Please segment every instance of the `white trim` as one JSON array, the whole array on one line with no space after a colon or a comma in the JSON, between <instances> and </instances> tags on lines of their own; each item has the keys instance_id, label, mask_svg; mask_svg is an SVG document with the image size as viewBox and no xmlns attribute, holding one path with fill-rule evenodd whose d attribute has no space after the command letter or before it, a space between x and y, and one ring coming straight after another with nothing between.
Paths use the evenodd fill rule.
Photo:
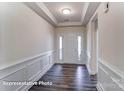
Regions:
<instances>
[{"instance_id":1,"label":"white trim","mask_svg":"<svg viewBox=\"0 0 124 93\"><path fill-rule=\"evenodd\" d=\"M94 75L98 73L94 70L92 68L91 55L91 54L88 50L86 56L87 54L87 65L86 63L88 70L88 71L90 75Z\"/></svg>"},{"instance_id":2,"label":"white trim","mask_svg":"<svg viewBox=\"0 0 124 93\"><path fill-rule=\"evenodd\" d=\"M33 86L27 86L23 85L21 86L15 90L18 91L22 91L20 90L24 91L25 89L25 91L31 88ZM40 76L41 72L40 70L39 72L35 74L35 75L31 77L32 79L32 81L36 81L42 76L41 75ZM37 77L38 79L36 79ZM39 78L38 78L38 77L39 77Z\"/></svg>"},{"instance_id":3,"label":"white trim","mask_svg":"<svg viewBox=\"0 0 124 93\"><path fill-rule=\"evenodd\" d=\"M123 91L124 89L124 85L123 87L124 84L120 84L115 78L111 77L112 81L116 83Z\"/></svg>"},{"instance_id":4,"label":"white trim","mask_svg":"<svg viewBox=\"0 0 124 93\"><path fill-rule=\"evenodd\" d=\"M55 52L53 50L51 51L45 52L31 57L27 58L24 59L16 62L13 62L16 64L12 64L5 67L1 69L0 70L0 80L13 74L21 70L27 66L34 63L35 62L30 62L32 63L28 62L37 58L39 58L46 55L50 55L48 54Z\"/></svg>"},{"instance_id":5,"label":"white trim","mask_svg":"<svg viewBox=\"0 0 124 93\"><path fill-rule=\"evenodd\" d=\"M91 56L89 51L87 49L86 53L87 59L87 64L86 64L89 74L91 74L91 72L89 64Z\"/></svg>"},{"instance_id":6,"label":"white trim","mask_svg":"<svg viewBox=\"0 0 124 93\"><path fill-rule=\"evenodd\" d=\"M92 17L90 19L88 23L89 23L90 21L91 23L94 18L98 13L99 7L101 3L97 6L97 8L94 13Z\"/></svg>"},{"instance_id":7,"label":"white trim","mask_svg":"<svg viewBox=\"0 0 124 93\"><path fill-rule=\"evenodd\" d=\"M123 79L124 79L124 72L123 72L116 67L112 65L101 59L97 60L108 68L119 76Z\"/></svg>"},{"instance_id":8,"label":"white trim","mask_svg":"<svg viewBox=\"0 0 124 93\"><path fill-rule=\"evenodd\" d=\"M21 64L27 61L40 57L50 53L55 52L53 50L51 51L44 52L34 56L26 58L25 59L14 62L15 63L2 68L0 68L0 71L10 67L13 66L18 65L16 64ZM10 63L12 63L11 61Z\"/></svg>"},{"instance_id":9,"label":"white trim","mask_svg":"<svg viewBox=\"0 0 124 93\"><path fill-rule=\"evenodd\" d=\"M83 24L85 16L86 16L87 10L89 6L90 2L85 2L85 4L83 8L82 16L81 20L81 24Z\"/></svg>"},{"instance_id":10,"label":"white trim","mask_svg":"<svg viewBox=\"0 0 124 93\"><path fill-rule=\"evenodd\" d=\"M62 27L65 26L81 26L82 25L81 22L61 22L63 23L59 23L56 25Z\"/></svg>"},{"instance_id":11,"label":"white trim","mask_svg":"<svg viewBox=\"0 0 124 93\"><path fill-rule=\"evenodd\" d=\"M108 75L110 74L103 68L104 67L99 66L100 69Z\"/></svg>"},{"instance_id":12,"label":"white trim","mask_svg":"<svg viewBox=\"0 0 124 93\"><path fill-rule=\"evenodd\" d=\"M54 26L79 26L86 25L82 23L84 23L85 16L86 18L87 11L90 5L90 3L89 2L85 2L83 9L82 7L81 21L75 22L66 22L62 23L62 22L59 23L55 17L49 10L43 2L31 2L33 3L25 2L27 3L23 3L34 11L40 16L43 17L43 18Z\"/></svg>"},{"instance_id":13,"label":"white trim","mask_svg":"<svg viewBox=\"0 0 124 93\"><path fill-rule=\"evenodd\" d=\"M101 83L99 81L97 84L97 90L100 91L104 91L104 89Z\"/></svg>"},{"instance_id":14,"label":"white trim","mask_svg":"<svg viewBox=\"0 0 124 93\"><path fill-rule=\"evenodd\" d=\"M1 80L17 72L25 68L26 67L22 67L22 68L17 69L14 71L10 73L5 74L5 76L1 76L0 79Z\"/></svg>"},{"instance_id":15,"label":"white trim","mask_svg":"<svg viewBox=\"0 0 124 93\"><path fill-rule=\"evenodd\" d=\"M30 78L30 79L28 80L33 82L34 81L38 81L50 68L55 64L51 64L49 65L48 63L48 65L44 67L44 71L40 71ZM33 85L28 86L27 84L27 86L23 85L17 89L15 90L18 91L28 91Z\"/></svg>"},{"instance_id":16,"label":"white trim","mask_svg":"<svg viewBox=\"0 0 124 93\"><path fill-rule=\"evenodd\" d=\"M86 50L88 51L86 52L89 59L90 57L91 59L91 55L90 51Z\"/></svg>"},{"instance_id":17,"label":"white trim","mask_svg":"<svg viewBox=\"0 0 124 93\"><path fill-rule=\"evenodd\" d=\"M12 65L0 70L0 81L7 80L5 79L10 80L14 80L12 79L16 77L16 72L17 74L17 75L21 73L23 76L24 74L24 78L19 78L19 80L21 79L25 81L36 81L40 79L53 65L54 63L52 60L54 59L50 60L49 61L49 57L52 57L50 56L55 54L53 52L55 51L47 51L49 52L42 53L38 55L28 58L27 58L24 60L19 61L19 63L15 64ZM27 90L33 86L29 86L23 85L21 86L20 86L16 88L12 89L13 90ZM33 71L34 74L33 75L31 71L29 75L29 76L25 74L30 72L26 72L31 70L30 66L31 67L32 67L36 64L37 64L36 67L37 69L37 65L38 67L39 68L35 71L36 73L36 75ZM44 63L47 59L47 64L45 63L44 65ZM40 67L41 66L44 68L40 69ZM1 87L3 86L4 88L4 85L1 85ZM42 65L38 66L40 64ZM11 89L10 87L9 91ZM2 91L2 88L1 89Z\"/></svg>"},{"instance_id":18,"label":"white trim","mask_svg":"<svg viewBox=\"0 0 124 93\"><path fill-rule=\"evenodd\" d=\"M36 3L42 10L42 12L43 10L45 14L56 24L58 24L56 19L48 9L45 5L44 3L40 2L36 2Z\"/></svg>"},{"instance_id":19,"label":"white trim","mask_svg":"<svg viewBox=\"0 0 124 93\"><path fill-rule=\"evenodd\" d=\"M38 2L29 2L31 3L27 2L23 2L23 4L24 4L38 15L47 21L47 22L52 24L52 26L55 26L57 23L57 21L47 8L42 2L36 3Z\"/></svg>"},{"instance_id":20,"label":"white trim","mask_svg":"<svg viewBox=\"0 0 124 93\"><path fill-rule=\"evenodd\" d=\"M91 72L89 65L90 64L86 64L88 71L89 74L92 75Z\"/></svg>"},{"instance_id":21,"label":"white trim","mask_svg":"<svg viewBox=\"0 0 124 93\"><path fill-rule=\"evenodd\" d=\"M118 76L124 80L124 73L116 67L112 65L101 59L99 59L99 62L103 65L107 67L108 69L112 71ZM110 74L103 68L99 65L99 66L101 69L102 70L110 77L112 81L116 83L123 91L124 89L124 84L121 84L121 83L116 80L118 79L113 78L115 77L110 76Z\"/></svg>"}]
</instances>

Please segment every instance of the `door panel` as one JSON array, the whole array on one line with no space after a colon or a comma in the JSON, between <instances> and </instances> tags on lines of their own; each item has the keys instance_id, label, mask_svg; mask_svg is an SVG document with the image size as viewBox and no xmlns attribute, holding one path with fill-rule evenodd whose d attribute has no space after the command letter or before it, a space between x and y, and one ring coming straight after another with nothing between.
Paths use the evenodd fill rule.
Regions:
<instances>
[{"instance_id":1,"label":"door panel","mask_svg":"<svg viewBox=\"0 0 124 93\"><path fill-rule=\"evenodd\" d=\"M60 48L58 54L59 56L59 62L63 63L67 63L82 64L83 63L81 59L78 58L82 58L78 56L78 36L81 36L81 43L84 43L82 42L83 40L82 41L83 32L69 31L65 31L67 32L61 32L58 36L58 38L62 37L62 51ZM58 45L58 47L60 43L58 41ZM60 56L62 55L62 59L60 59L61 57ZM81 45L81 49L84 49L82 47ZM61 40L57 40L59 41Z\"/></svg>"},{"instance_id":2,"label":"door panel","mask_svg":"<svg viewBox=\"0 0 124 93\"><path fill-rule=\"evenodd\" d=\"M72 32L74 33L69 33L69 32L65 34L64 37L63 41L64 43L63 42L64 46L63 49L64 61L68 63L73 63L74 62L75 64L75 60L76 62L78 57L77 52L77 38L76 33Z\"/></svg>"}]
</instances>

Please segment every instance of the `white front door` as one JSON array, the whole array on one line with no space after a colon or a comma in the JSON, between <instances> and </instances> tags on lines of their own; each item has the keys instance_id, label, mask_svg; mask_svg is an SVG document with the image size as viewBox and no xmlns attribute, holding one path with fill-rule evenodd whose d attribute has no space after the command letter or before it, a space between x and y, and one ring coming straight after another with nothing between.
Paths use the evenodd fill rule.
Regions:
<instances>
[{"instance_id":1,"label":"white front door","mask_svg":"<svg viewBox=\"0 0 124 93\"><path fill-rule=\"evenodd\" d=\"M63 50L64 62L71 63L75 63L73 62L77 61L78 56L77 53L77 39L75 33L69 33L69 32L65 34L63 40Z\"/></svg>"},{"instance_id":2,"label":"white front door","mask_svg":"<svg viewBox=\"0 0 124 93\"><path fill-rule=\"evenodd\" d=\"M81 61L81 57L82 43L82 37L81 33L74 31L68 31L65 33L61 34L60 38L59 36L60 41L59 39L60 48L61 48L60 51L62 49L62 51L59 52L60 60L63 60L61 62L65 63L69 63L80 64L84 62ZM62 36L62 40L61 38ZM61 47L62 46L62 48Z\"/></svg>"}]
</instances>

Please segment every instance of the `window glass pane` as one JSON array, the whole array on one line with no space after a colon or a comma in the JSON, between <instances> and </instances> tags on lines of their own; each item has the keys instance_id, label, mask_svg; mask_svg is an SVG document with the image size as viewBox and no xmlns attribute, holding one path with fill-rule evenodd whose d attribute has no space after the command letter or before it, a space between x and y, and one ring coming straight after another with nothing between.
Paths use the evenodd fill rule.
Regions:
<instances>
[{"instance_id":1,"label":"window glass pane","mask_svg":"<svg viewBox=\"0 0 124 93\"><path fill-rule=\"evenodd\" d=\"M78 36L78 59L80 59L81 53L81 36Z\"/></svg>"},{"instance_id":2,"label":"window glass pane","mask_svg":"<svg viewBox=\"0 0 124 93\"><path fill-rule=\"evenodd\" d=\"M59 39L59 59L62 60L62 36L60 36Z\"/></svg>"}]
</instances>

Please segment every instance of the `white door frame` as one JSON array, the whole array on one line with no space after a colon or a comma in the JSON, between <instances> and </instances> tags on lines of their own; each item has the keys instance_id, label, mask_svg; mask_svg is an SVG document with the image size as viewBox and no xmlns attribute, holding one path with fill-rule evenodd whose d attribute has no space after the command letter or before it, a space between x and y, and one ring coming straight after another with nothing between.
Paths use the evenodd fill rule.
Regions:
<instances>
[{"instance_id":1,"label":"white door frame","mask_svg":"<svg viewBox=\"0 0 124 93\"><path fill-rule=\"evenodd\" d=\"M91 75L93 75L97 74L98 70L98 18L97 13L93 18L91 22L91 56L90 65L91 71Z\"/></svg>"},{"instance_id":2,"label":"white door frame","mask_svg":"<svg viewBox=\"0 0 124 93\"><path fill-rule=\"evenodd\" d=\"M59 33L59 30L56 34L56 38L55 36L56 42L56 46L57 50L56 55L56 61L55 59L56 63L60 63L75 64L85 64L85 62L83 60L82 56L84 56L83 51L84 47L83 43L84 39L83 35L84 33L82 29L80 29L77 31L76 32L77 29L76 28L71 31L70 28L66 28L66 29L62 31L61 29ZM70 54L68 57L69 52L65 50L66 46L68 48L69 47L70 48L68 44L65 43L69 43L71 46L70 42L67 42L69 41L65 39L69 38L68 35L71 34L73 35L74 33L74 38L71 38L75 40L71 43L75 42L74 46L75 44L74 53L69 53L72 55L73 54L77 56L71 57L70 58ZM63 41L62 59L60 61L59 52L59 37L62 36L63 38L62 42ZM82 51L81 52L80 59L78 59L78 51L77 53L78 49L77 50L78 46L78 36L81 36L81 49Z\"/></svg>"}]
</instances>

